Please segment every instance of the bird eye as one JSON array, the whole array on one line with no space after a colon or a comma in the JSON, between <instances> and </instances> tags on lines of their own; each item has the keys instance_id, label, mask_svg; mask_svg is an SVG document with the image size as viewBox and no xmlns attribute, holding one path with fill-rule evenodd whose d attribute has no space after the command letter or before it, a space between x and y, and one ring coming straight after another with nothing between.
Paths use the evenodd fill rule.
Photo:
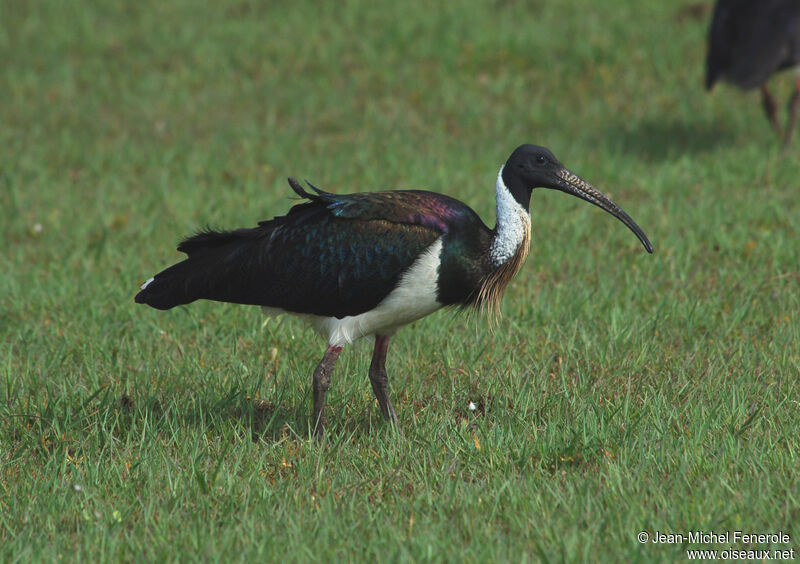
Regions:
<instances>
[{"instance_id":1,"label":"bird eye","mask_svg":"<svg viewBox=\"0 0 800 564\"><path fill-rule=\"evenodd\" d=\"M544 155L540 155L537 155L536 159L537 163L542 164L544 163L546 159L545 159Z\"/></svg>"}]
</instances>

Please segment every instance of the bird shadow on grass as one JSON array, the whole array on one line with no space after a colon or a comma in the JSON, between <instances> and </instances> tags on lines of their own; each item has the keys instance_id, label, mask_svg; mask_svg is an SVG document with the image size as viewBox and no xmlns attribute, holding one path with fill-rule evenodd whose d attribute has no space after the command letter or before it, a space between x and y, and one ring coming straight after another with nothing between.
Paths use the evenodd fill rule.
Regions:
<instances>
[{"instance_id":1,"label":"bird shadow on grass","mask_svg":"<svg viewBox=\"0 0 800 564\"><path fill-rule=\"evenodd\" d=\"M182 399L171 397L167 406L164 398L154 400L143 398L143 402L135 402L125 393L119 403L122 412L127 412L128 427L135 428L132 420L180 421L179 426L192 427L208 427L228 430L233 425L248 434L253 442L275 443L288 439L306 440L312 436L311 427L310 407L305 400L298 404L284 403L278 398L271 400L250 397L240 390L232 390L225 394L217 397L203 395L184 402L185 407L181 407ZM328 423L326 434L333 440L346 440L355 436L365 436L377 432L391 432L391 426L374 411L378 404L352 413L346 408L329 406L327 416Z\"/></svg>"},{"instance_id":2,"label":"bird shadow on grass","mask_svg":"<svg viewBox=\"0 0 800 564\"><path fill-rule=\"evenodd\" d=\"M649 118L635 123L615 123L606 128L602 135L602 142L607 145L618 146L622 152L635 155L639 159L649 162L661 162L676 159L686 155L698 156L721 147L738 143L738 132L731 129L725 122L689 122L679 119L663 119Z\"/></svg>"},{"instance_id":3,"label":"bird shadow on grass","mask_svg":"<svg viewBox=\"0 0 800 564\"><path fill-rule=\"evenodd\" d=\"M292 431L302 419L298 415L296 407L286 407L279 403L267 400L259 399L242 398L242 400L224 412L219 414L224 419L238 421L249 430L253 441L277 442L289 436L298 435ZM305 437L305 433L300 432L299 437Z\"/></svg>"},{"instance_id":4,"label":"bird shadow on grass","mask_svg":"<svg viewBox=\"0 0 800 564\"><path fill-rule=\"evenodd\" d=\"M288 437L307 437L305 430L306 419L300 412L304 406L287 406L280 402L253 398L240 390L232 390L225 394L217 397L209 395L196 396L190 399L155 397L144 397L137 401L124 393L119 401L119 408L124 422L120 430L137 428L133 423L136 419L153 421L157 425L171 426L168 422L178 422L178 427L207 427L223 429L230 429L231 425L249 434L251 441L277 442Z\"/></svg>"},{"instance_id":5,"label":"bird shadow on grass","mask_svg":"<svg viewBox=\"0 0 800 564\"><path fill-rule=\"evenodd\" d=\"M312 422L310 402L304 401L296 405L285 406L270 400L243 398L228 410L218 413L218 417L229 420L237 420L250 428L253 441L275 442L288 438L293 438L303 440L312 437ZM392 426L380 416L377 403L373 401L368 406L352 407L341 405L329 405L326 409L326 436L332 441L347 440L359 436L367 436L377 432L392 432Z\"/></svg>"}]
</instances>

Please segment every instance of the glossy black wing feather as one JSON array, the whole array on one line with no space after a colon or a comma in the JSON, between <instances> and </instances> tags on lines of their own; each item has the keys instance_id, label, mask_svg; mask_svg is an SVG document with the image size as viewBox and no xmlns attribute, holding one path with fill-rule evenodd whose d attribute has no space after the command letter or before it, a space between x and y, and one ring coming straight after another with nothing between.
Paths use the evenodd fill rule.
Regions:
<instances>
[{"instance_id":1,"label":"glossy black wing feather","mask_svg":"<svg viewBox=\"0 0 800 564\"><path fill-rule=\"evenodd\" d=\"M340 317L362 313L375 307L391 290L423 251L442 235L442 231L420 223L398 221L396 217L384 218L378 211L339 218L329 207L332 201L325 201L320 195L303 193L304 197L312 196L312 201L296 205L285 216L261 223L256 228L222 232L205 231L183 241L177 249L189 255L187 259L161 272L136 295L136 301L161 309L166 309L200 299L274 307L293 312ZM385 203L379 197L377 205L382 208Z\"/></svg>"},{"instance_id":2,"label":"glossy black wing feather","mask_svg":"<svg viewBox=\"0 0 800 564\"><path fill-rule=\"evenodd\" d=\"M441 194L423 190L391 190L379 192L340 194L332 194L307 183L317 193L313 194L306 192L294 179L288 179L296 192L314 203L321 204L337 218L367 220L378 219L401 224L411 224L425 226L444 234L448 233L452 228L464 224L483 224L479 217L469 206L454 198ZM301 211L302 205L291 209L290 214Z\"/></svg>"},{"instance_id":3,"label":"glossy black wing feather","mask_svg":"<svg viewBox=\"0 0 800 564\"><path fill-rule=\"evenodd\" d=\"M267 241L261 242L254 254L258 262L249 264L244 268L255 275L246 292L249 296L255 290L260 289L260 305L267 305L295 312L340 317L360 314L377 306L397 284L401 276L441 234L417 225L399 225L383 220L341 220L328 213L317 217L313 222L306 219L298 224L285 225L273 231ZM262 284L266 274L270 281L268 285Z\"/></svg>"}]
</instances>

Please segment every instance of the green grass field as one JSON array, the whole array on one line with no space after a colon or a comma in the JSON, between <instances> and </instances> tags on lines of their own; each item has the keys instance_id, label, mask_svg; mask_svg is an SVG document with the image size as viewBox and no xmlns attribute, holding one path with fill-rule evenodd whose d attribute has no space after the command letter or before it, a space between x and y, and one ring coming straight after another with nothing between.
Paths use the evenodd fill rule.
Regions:
<instances>
[{"instance_id":1,"label":"green grass field","mask_svg":"<svg viewBox=\"0 0 800 564\"><path fill-rule=\"evenodd\" d=\"M696 18L688 0L428 2L160 2L8 0L0 10L0 562L235 561L684 561L687 549L713 546L638 543L637 533L707 531L786 532L792 541L768 548L800 551L800 232L800 140L784 154L761 111L757 95L722 85L709 95L701 89L708 13ZM388 355L389 386L406 436L397 436L381 418L367 378L372 343L364 341L343 352L328 395L328 438L321 446L309 439L311 373L324 352L325 343L296 320L265 322L258 308L203 302L161 313L132 303L139 284L182 256L173 249L181 238L204 226L241 227L284 213L294 201L284 178L292 174L335 192L424 187L458 197L494 225L494 183L498 169L517 144L546 144L570 168L612 196L645 229L657 252L648 256L626 227L594 207L551 190L534 192L532 255L505 295L500 322L492 329L485 316L439 312L398 333ZM790 91L792 79L786 74L773 81L782 100Z\"/></svg>"}]
</instances>

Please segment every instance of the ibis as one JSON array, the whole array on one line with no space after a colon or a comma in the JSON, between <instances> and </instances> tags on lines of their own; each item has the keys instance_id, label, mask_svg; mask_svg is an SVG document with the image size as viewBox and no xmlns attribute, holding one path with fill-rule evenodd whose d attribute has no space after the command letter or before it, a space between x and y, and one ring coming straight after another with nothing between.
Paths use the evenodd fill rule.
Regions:
<instances>
[{"instance_id":1,"label":"ibis","mask_svg":"<svg viewBox=\"0 0 800 564\"><path fill-rule=\"evenodd\" d=\"M800 0L717 0L709 32L706 66L706 89L711 90L717 81L724 80L745 90L760 87L763 108L772 126L778 134L783 136L784 146L788 146L792 137L800 104L800 75L796 79L794 90L788 102L788 116L785 129L782 134L777 114L776 102L768 87L768 81L774 73L800 65Z\"/></svg>"},{"instance_id":2,"label":"ibis","mask_svg":"<svg viewBox=\"0 0 800 564\"><path fill-rule=\"evenodd\" d=\"M495 183L497 226L489 229L469 206L449 196L422 190L398 190L364 193L334 194L308 184L309 191L291 177L288 184L304 201L293 206L286 215L260 222L257 227L225 231L205 230L185 239L177 248L188 257L144 282L134 301L164 310L201 299L260 306L267 315L290 313L308 322L327 342L327 348L312 377L314 436L321 440L324 431L326 394L341 348L363 337L374 336L374 349L368 376L384 418L399 429L398 419L389 395L385 363L390 339L399 328L447 306L497 308L508 283L521 268L528 252L531 233L529 206L532 190L538 187L559 190L586 200L616 217L635 234L649 253L653 249L643 230L625 212L600 191L564 167L547 148L526 144L515 149L500 170Z\"/></svg>"}]
</instances>

